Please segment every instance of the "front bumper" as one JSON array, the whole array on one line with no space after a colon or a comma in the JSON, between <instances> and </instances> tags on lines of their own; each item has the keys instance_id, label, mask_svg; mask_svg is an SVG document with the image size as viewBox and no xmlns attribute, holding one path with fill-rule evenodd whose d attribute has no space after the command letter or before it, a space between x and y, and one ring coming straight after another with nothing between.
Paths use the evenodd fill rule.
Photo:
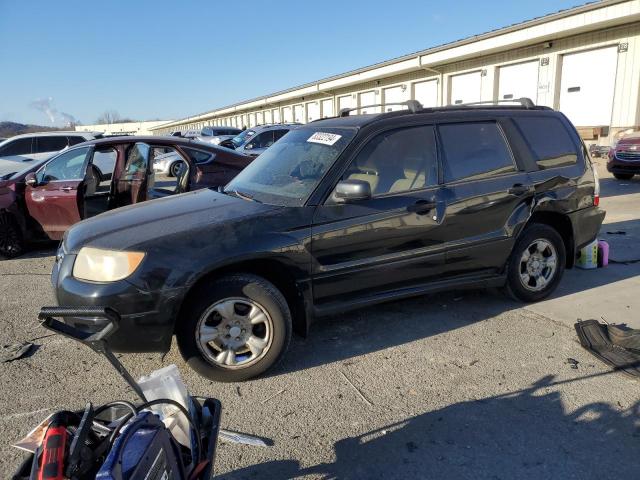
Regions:
<instances>
[{"instance_id":1,"label":"front bumper","mask_svg":"<svg viewBox=\"0 0 640 480\"><path fill-rule=\"evenodd\" d=\"M640 174L640 159L636 160L624 160L614 157L609 159L606 166L608 171L611 173L626 174Z\"/></svg>"},{"instance_id":2,"label":"front bumper","mask_svg":"<svg viewBox=\"0 0 640 480\"><path fill-rule=\"evenodd\" d=\"M73 277L72 270L76 255L69 254L57 257L51 276L51 281L58 304L68 309L94 307L109 308L118 312L121 318L120 327L109 341L111 348L117 352L164 352L169 350L176 320L185 292L185 288L165 288L152 291L142 288L127 280L108 283L101 283L82 281ZM65 323L76 328L91 332L99 331L104 325L103 319L89 315L80 314L76 316L69 316L64 318Z\"/></svg>"}]
</instances>

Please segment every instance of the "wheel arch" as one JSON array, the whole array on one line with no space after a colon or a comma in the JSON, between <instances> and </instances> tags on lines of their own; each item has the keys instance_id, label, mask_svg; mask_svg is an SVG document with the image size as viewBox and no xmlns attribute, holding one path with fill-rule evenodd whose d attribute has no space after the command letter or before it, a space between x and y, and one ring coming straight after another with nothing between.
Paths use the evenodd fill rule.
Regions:
<instances>
[{"instance_id":1,"label":"wheel arch","mask_svg":"<svg viewBox=\"0 0 640 480\"><path fill-rule=\"evenodd\" d=\"M180 305L174 330L177 328L177 324L188 304L202 286L226 275L241 273L257 275L272 283L284 296L291 312L294 332L306 338L311 321L311 316L305 300L305 292L300 289L292 268L280 260L272 258L258 258L256 259L244 260L224 265L209 271L197 279L195 283L191 285Z\"/></svg>"},{"instance_id":2,"label":"wheel arch","mask_svg":"<svg viewBox=\"0 0 640 480\"><path fill-rule=\"evenodd\" d=\"M556 230L560 235L564 243L566 254L566 268L568 269L573 268L576 254L573 227L571 221L567 215L553 211L534 211L528 220L527 225L534 223L545 224Z\"/></svg>"}]
</instances>

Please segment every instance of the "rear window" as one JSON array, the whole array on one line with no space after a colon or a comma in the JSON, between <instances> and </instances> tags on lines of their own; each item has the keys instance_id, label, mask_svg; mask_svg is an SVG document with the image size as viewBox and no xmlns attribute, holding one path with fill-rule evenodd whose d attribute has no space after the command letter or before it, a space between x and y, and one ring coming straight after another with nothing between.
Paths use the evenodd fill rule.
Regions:
<instances>
[{"instance_id":1,"label":"rear window","mask_svg":"<svg viewBox=\"0 0 640 480\"><path fill-rule=\"evenodd\" d=\"M515 171L515 165L511 153L497 124L490 122L478 122L474 123L447 124L438 126L443 152L443 158L444 182L450 182L474 177L481 178Z\"/></svg>"},{"instance_id":2,"label":"rear window","mask_svg":"<svg viewBox=\"0 0 640 480\"><path fill-rule=\"evenodd\" d=\"M520 117L513 119L533 155L537 164L540 169L554 168L572 165L577 162L577 150L565 126L559 119L551 117Z\"/></svg>"},{"instance_id":3,"label":"rear window","mask_svg":"<svg viewBox=\"0 0 640 480\"><path fill-rule=\"evenodd\" d=\"M207 162L213 158L214 154L207 152L202 151L189 148L184 148L184 150L192 161L195 163L203 163Z\"/></svg>"}]
</instances>

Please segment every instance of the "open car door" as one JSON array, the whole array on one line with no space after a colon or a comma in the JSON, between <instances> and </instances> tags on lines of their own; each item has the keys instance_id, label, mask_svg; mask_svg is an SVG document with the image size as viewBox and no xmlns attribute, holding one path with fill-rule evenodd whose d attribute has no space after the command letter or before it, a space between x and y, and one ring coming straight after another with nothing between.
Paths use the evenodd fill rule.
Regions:
<instances>
[{"instance_id":1,"label":"open car door","mask_svg":"<svg viewBox=\"0 0 640 480\"><path fill-rule=\"evenodd\" d=\"M145 143L139 142L129 147L126 153L126 159L123 173L119 177L116 188L116 207L120 207L141 202L148 199L148 191L154 186L154 174L151 162L151 147Z\"/></svg>"},{"instance_id":2,"label":"open car door","mask_svg":"<svg viewBox=\"0 0 640 480\"><path fill-rule=\"evenodd\" d=\"M48 162L35 174L36 183L32 185L27 185L25 192L25 201L29 215L40 224L44 232L53 240L59 240L70 226L81 220L83 185L88 160L92 155L93 147L82 147L69 150L58 155Z\"/></svg>"}]
</instances>

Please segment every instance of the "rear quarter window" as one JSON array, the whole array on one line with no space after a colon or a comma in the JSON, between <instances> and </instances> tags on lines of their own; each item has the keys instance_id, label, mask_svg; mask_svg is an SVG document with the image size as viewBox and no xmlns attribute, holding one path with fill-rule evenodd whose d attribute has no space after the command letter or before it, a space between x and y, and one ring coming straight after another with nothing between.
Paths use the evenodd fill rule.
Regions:
<instances>
[{"instance_id":1,"label":"rear quarter window","mask_svg":"<svg viewBox=\"0 0 640 480\"><path fill-rule=\"evenodd\" d=\"M577 160L577 150L566 127L559 119L551 117L516 117L513 120L533 155L539 169L545 169L562 167L576 164Z\"/></svg>"},{"instance_id":2,"label":"rear quarter window","mask_svg":"<svg viewBox=\"0 0 640 480\"><path fill-rule=\"evenodd\" d=\"M466 179L475 178L481 178L513 172L516 168L511 152L498 125L493 122L476 122L472 123L441 124L438 128L442 148L444 183Z\"/></svg>"},{"instance_id":3,"label":"rear quarter window","mask_svg":"<svg viewBox=\"0 0 640 480\"><path fill-rule=\"evenodd\" d=\"M213 158L215 154L199 150L188 148L184 148L184 150L192 161L197 164L209 162Z\"/></svg>"}]
</instances>

